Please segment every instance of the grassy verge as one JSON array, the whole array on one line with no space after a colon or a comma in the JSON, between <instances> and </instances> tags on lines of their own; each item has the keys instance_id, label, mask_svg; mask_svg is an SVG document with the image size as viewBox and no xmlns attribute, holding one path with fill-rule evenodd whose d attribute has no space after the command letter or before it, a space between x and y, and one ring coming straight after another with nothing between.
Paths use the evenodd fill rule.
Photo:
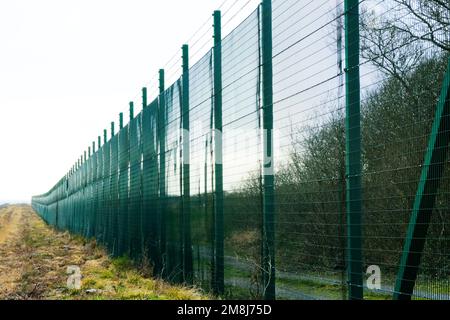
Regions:
<instances>
[{"instance_id":1,"label":"grassy verge","mask_svg":"<svg viewBox=\"0 0 450 320\"><path fill-rule=\"evenodd\" d=\"M13 280L3 279L0 283L0 299L93 300L193 300L206 299L209 297L196 288L188 288L174 285L152 278L147 269L134 267L128 258L119 258L113 259L108 256L104 249L96 245L95 241L88 241L81 237L55 231L47 226L29 207L20 207L13 210L20 210L20 219L16 234L12 235L2 246L2 256L0 260L0 267L14 268L17 272L17 276ZM80 290L68 289L67 284L68 275L66 270L70 266L79 267L82 275L82 285Z\"/></svg>"}]
</instances>

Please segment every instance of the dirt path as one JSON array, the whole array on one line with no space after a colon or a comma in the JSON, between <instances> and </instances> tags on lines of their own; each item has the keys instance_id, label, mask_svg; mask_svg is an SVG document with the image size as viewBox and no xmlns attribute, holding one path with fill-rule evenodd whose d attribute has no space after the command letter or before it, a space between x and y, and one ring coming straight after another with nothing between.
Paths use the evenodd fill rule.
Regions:
<instances>
[{"instance_id":1,"label":"dirt path","mask_svg":"<svg viewBox=\"0 0 450 320\"><path fill-rule=\"evenodd\" d=\"M195 289L172 286L160 281L151 278L148 267L137 269L126 258L111 259L102 248L98 247L95 242L87 240L81 237L55 231L46 225L34 212L31 207L26 206L10 206L0 209L0 300L11 299L17 300L68 299L78 299L82 300L97 299L147 299L157 300L164 299L202 299L207 297ZM68 266L76 266L82 273L82 287L77 289L68 288L67 283L68 277L67 270Z\"/></svg>"},{"instance_id":2,"label":"dirt path","mask_svg":"<svg viewBox=\"0 0 450 320\"><path fill-rule=\"evenodd\" d=\"M21 206L9 206L0 210L0 299L40 299L56 297L58 293L58 286L64 283L65 274L64 266L70 263L76 264L82 262L79 258L83 256L83 247L73 244L73 252L67 255L59 249L72 242L70 236L55 232L46 226L43 222L28 205Z\"/></svg>"},{"instance_id":3,"label":"dirt path","mask_svg":"<svg viewBox=\"0 0 450 320\"><path fill-rule=\"evenodd\" d=\"M0 210L0 299L4 296L8 296L10 292L14 292L16 288L16 284L20 278L23 265L18 261L14 262L9 258L16 253L16 246L20 239L19 228L21 221L24 216L24 211L27 209L23 207L8 207Z\"/></svg>"},{"instance_id":4,"label":"dirt path","mask_svg":"<svg viewBox=\"0 0 450 320\"><path fill-rule=\"evenodd\" d=\"M0 245L9 239L14 237L17 234L20 221L21 218L25 209L24 207L15 207L18 209L14 211L12 207L8 207L0 210Z\"/></svg>"}]
</instances>

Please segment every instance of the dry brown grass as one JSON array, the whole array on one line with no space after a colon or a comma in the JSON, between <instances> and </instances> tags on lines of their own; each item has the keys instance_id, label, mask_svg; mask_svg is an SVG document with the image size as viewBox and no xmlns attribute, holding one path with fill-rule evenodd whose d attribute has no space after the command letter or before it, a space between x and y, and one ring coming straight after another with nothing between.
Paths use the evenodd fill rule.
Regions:
<instances>
[{"instance_id":1,"label":"dry brown grass","mask_svg":"<svg viewBox=\"0 0 450 320\"><path fill-rule=\"evenodd\" d=\"M111 259L103 249L97 246L95 242L65 233L58 232L48 227L33 211L29 206L11 206L0 210L0 299L17 299L21 300L32 299L77 299L81 300L100 299L168 299L173 300L203 299L208 298L197 289L170 285L162 281L149 278L147 273L138 270L125 258ZM79 266L83 276L81 290L71 290L66 287L67 276L66 271L68 266Z\"/></svg>"}]
</instances>

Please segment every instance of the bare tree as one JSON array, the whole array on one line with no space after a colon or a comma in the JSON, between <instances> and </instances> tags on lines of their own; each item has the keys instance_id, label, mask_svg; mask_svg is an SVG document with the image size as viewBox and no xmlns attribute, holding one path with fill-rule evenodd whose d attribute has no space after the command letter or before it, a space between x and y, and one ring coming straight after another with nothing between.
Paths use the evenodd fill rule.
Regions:
<instances>
[{"instance_id":1,"label":"bare tree","mask_svg":"<svg viewBox=\"0 0 450 320\"><path fill-rule=\"evenodd\" d=\"M427 42L445 51L450 51L449 31L450 31L450 0L392 0L398 7L399 14L407 19L397 19L391 23L397 31L402 33L414 40L419 40Z\"/></svg>"},{"instance_id":2,"label":"bare tree","mask_svg":"<svg viewBox=\"0 0 450 320\"><path fill-rule=\"evenodd\" d=\"M370 9L368 4L363 8L361 18L361 50L363 59L372 63L386 74L395 78L409 91L410 86L407 75L411 73L424 59L442 52L450 52L449 34L450 30L450 0L388 0L382 2L382 8Z\"/></svg>"}]
</instances>

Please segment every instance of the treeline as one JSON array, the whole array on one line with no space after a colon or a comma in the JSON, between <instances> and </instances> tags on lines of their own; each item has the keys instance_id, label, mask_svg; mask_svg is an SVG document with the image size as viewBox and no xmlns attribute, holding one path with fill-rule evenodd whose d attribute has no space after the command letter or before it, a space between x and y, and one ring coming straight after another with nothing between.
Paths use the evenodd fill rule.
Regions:
<instances>
[{"instance_id":1,"label":"treeline","mask_svg":"<svg viewBox=\"0 0 450 320\"><path fill-rule=\"evenodd\" d=\"M416 193L436 107L448 61L448 55L427 59L407 76L408 89L394 76L389 77L377 88L367 92L362 102L362 123L363 203L364 257L366 265L378 264L386 272L392 273L397 270ZM277 206L277 249L280 267L287 269L330 270L342 269L345 265L346 226L345 143L345 119L342 113L336 112L321 126L307 128L307 134L294 134L293 148L288 162L278 171L276 180ZM450 258L448 252L450 245L450 177L449 166L446 166L426 244L422 267L422 274L445 276L449 275Z\"/></svg>"}]
</instances>

